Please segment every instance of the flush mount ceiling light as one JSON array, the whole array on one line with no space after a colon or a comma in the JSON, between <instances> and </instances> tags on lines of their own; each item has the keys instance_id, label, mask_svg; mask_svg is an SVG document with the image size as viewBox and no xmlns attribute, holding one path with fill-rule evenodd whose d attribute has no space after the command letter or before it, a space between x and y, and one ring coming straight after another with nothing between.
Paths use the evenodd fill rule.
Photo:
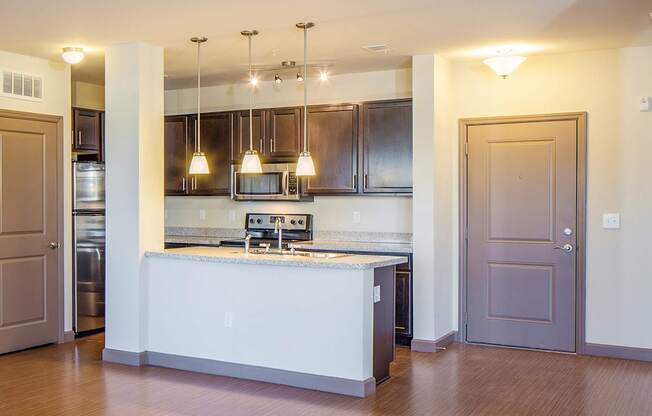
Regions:
<instances>
[{"instance_id":1,"label":"flush mount ceiling light","mask_svg":"<svg viewBox=\"0 0 652 416\"><path fill-rule=\"evenodd\" d=\"M196 150L193 154L189 170L189 174L193 175L204 174L209 174L210 172L207 160L205 154L201 150L201 124L200 126L201 118L201 74L200 69L201 63L200 59L201 57L200 52L201 44L207 41L207 37L194 37L189 40L197 44L197 117L196 138Z\"/></svg>"},{"instance_id":2,"label":"flush mount ceiling light","mask_svg":"<svg viewBox=\"0 0 652 416\"><path fill-rule=\"evenodd\" d=\"M297 161L296 176L315 176L315 170L314 163L308 148L308 128L307 130L308 122L307 116L308 114L307 107L308 97L307 92L308 88L307 53L307 30L315 26L313 22L296 23L296 27L303 30L304 36L304 68L303 73L305 82L303 83L304 93L304 121L303 125L304 129L303 134L304 138L303 149Z\"/></svg>"},{"instance_id":3,"label":"flush mount ceiling light","mask_svg":"<svg viewBox=\"0 0 652 416\"><path fill-rule=\"evenodd\" d=\"M241 168L241 173L252 174L257 174L262 173L262 166L257 151L253 147L253 98L255 85L257 84L257 78L253 75L252 62L252 37L258 35L258 30L245 30L241 31L241 35L247 37L248 41L249 61L248 70L251 86L249 98L249 148L244 155Z\"/></svg>"},{"instance_id":4,"label":"flush mount ceiling light","mask_svg":"<svg viewBox=\"0 0 652 416\"><path fill-rule=\"evenodd\" d=\"M304 80L304 78L302 74L301 73L297 73L296 78L298 82L303 82Z\"/></svg>"},{"instance_id":5,"label":"flush mount ceiling light","mask_svg":"<svg viewBox=\"0 0 652 416\"><path fill-rule=\"evenodd\" d=\"M320 74L320 81L325 82L326 80L327 82L329 77L327 72L325 71L321 71Z\"/></svg>"},{"instance_id":6,"label":"flush mount ceiling light","mask_svg":"<svg viewBox=\"0 0 652 416\"><path fill-rule=\"evenodd\" d=\"M62 57L64 61L70 64L76 64L82 61L85 55L84 56L83 48L77 47L64 47L62 50Z\"/></svg>"},{"instance_id":7,"label":"flush mount ceiling light","mask_svg":"<svg viewBox=\"0 0 652 416\"><path fill-rule=\"evenodd\" d=\"M483 63L490 67L495 73L504 79L513 73L526 59L527 57L510 55L511 51L510 49L498 50L498 56L490 58L484 60Z\"/></svg>"}]
</instances>

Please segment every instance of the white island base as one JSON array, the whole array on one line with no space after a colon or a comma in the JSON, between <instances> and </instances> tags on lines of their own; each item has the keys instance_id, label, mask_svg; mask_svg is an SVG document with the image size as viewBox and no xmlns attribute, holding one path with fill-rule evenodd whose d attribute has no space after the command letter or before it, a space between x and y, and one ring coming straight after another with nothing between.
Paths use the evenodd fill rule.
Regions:
<instances>
[{"instance_id":1,"label":"white island base","mask_svg":"<svg viewBox=\"0 0 652 416\"><path fill-rule=\"evenodd\" d=\"M134 365L152 365L269 382L362 397L374 393L376 383L389 377L389 364L394 358L394 266L406 261L401 257L379 256L348 256L329 259L299 258L292 256L246 254L235 248L184 248L146 253L143 283L147 286L146 351L129 352L107 345L103 354L103 360Z\"/></svg>"}]
</instances>

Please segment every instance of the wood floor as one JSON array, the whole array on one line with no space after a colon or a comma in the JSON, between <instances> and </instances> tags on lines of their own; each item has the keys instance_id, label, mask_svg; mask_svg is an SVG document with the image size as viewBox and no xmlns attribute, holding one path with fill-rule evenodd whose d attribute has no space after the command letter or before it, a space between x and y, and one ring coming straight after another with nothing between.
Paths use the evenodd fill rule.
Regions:
<instances>
[{"instance_id":1,"label":"wood floor","mask_svg":"<svg viewBox=\"0 0 652 416\"><path fill-rule=\"evenodd\" d=\"M652 415L652 363L475 346L455 345L437 354L413 353L405 348L398 349L391 380L379 386L376 394L365 399L359 399L263 383L157 368L136 368L100 362L103 335L96 335L71 343L51 346L0 356L0 415L121 415L229 415L502 415Z\"/></svg>"}]
</instances>

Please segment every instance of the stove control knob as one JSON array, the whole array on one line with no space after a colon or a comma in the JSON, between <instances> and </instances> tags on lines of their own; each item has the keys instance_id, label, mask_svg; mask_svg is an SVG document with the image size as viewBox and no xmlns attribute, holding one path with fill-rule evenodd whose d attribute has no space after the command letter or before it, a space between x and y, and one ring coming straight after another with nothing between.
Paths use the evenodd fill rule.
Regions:
<instances>
[{"instance_id":1,"label":"stove control knob","mask_svg":"<svg viewBox=\"0 0 652 416\"><path fill-rule=\"evenodd\" d=\"M260 218L256 220L257 225L258 224L261 224L262 222L262 221Z\"/></svg>"},{"instance_id":2,"label":"stove control knob","mask_svg":"<svg viewBox=\"0 0 652 416\"><path fill-rule=\"evenodd\" d=\"M249 218L249 223L254 223L254 219L252 217L250 220Z\"/></svg>"},{"instance_id":3,"label":"stove control knob","mask_svg":"<svg viewBox=\"0 0 652 416\"><path fill-rule=\"evenodd\" d=\"M301 220L298 220L299 225L303 225L304 221L300 219Z\"/></svg>"},{"instance_id":4,"label":"stove control knob","mask_svg":"<svg viewBox=\"0 0 652 416\"><path fill-rule=\"evenodd\" d=\"M295 221L294 219L289 222L293 225L297 224L296 223L296 219Z\"/></svg>"}]
</instances>

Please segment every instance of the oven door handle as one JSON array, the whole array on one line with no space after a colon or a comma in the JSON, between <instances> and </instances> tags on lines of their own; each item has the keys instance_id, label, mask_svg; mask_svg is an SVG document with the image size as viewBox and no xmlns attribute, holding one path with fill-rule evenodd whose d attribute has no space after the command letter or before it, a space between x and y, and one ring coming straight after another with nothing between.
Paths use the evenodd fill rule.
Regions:
<instances>
[{"instance_id":1,"label":"oven door handle","mask_svg":"<svg viewBox=\"0 0 652 416\"><path fill-rule=\"evenodd\" d=\"M283 184L282 195L287 196L289 196L289 173L288 171L284 171L283 174Z\"/></svg>"}]
</instances>

